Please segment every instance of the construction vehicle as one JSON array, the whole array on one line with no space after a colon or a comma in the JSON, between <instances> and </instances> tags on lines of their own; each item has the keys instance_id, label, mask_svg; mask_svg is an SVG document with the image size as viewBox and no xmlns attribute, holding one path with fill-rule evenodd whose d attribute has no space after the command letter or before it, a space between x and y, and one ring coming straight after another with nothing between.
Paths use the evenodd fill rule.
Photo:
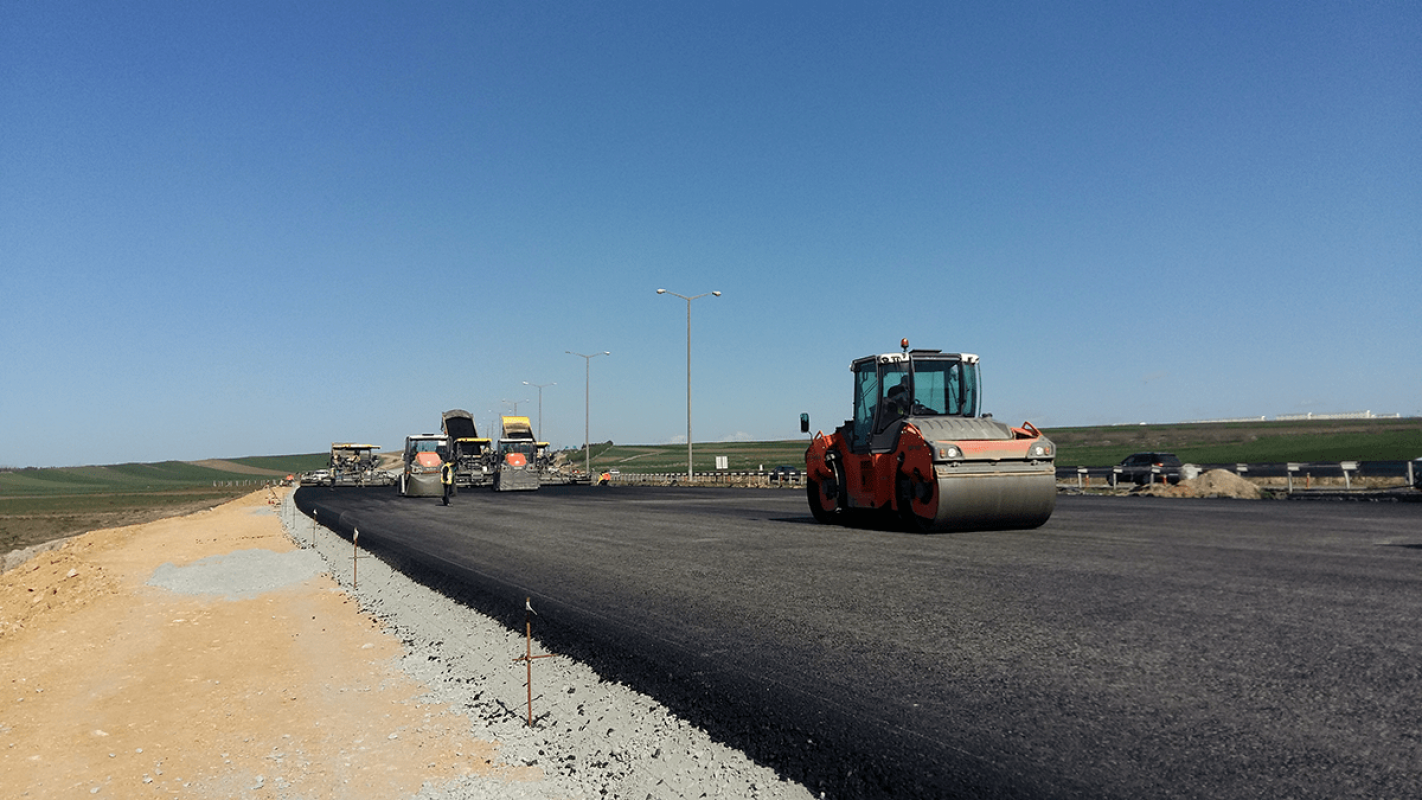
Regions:
<instances>
[{"instance_id":1,"label":"construction vehicle","mask_svg":"<svg viewBox=\"0 0 1422 800\"><path fill-rule=\"evenodd\" d=\"M443 496L443 485L441 479L441 470L445 461L449 456L448 437L442 434L427 433L407 436L403 454L403 464L399 482L399 493L404 496L438 497Z\"/></svg>"},{"instance_id":2,"label":"construction vehicle","mask_svg":"<svg viewBox=\"0 0 1422 800\"><path fill-rule=\"evenodd\" d=\"M332 443L328 465L325 485L333 486L389 486L388 474L377 468L376 445L351 443Z\"/></svg>"},{"instance_id":3,"label":"construction vehicle","mask_svg":"<svg viewBox=\"0 0 1422 800\"><path fill-rule=\"evenodd\" d=\"M537 490L541 484L541 476L539 466L539 447L546 449L547 444L536 442L527 416L502 416L497 462L493 486L494 491L520 491Z\"/></svg>"},{"instance_id":4,"label":"construction vehicle","mask_svg":"<svg viewBox=\"0 0 1422 800\"><path fill-rule=\"evenodd\" d=\"M442 429L449 440L450 451L449 456L454 465L454 489L488 486L493 483L497 459L491 439L478 436L473 416L468 412L458 408L442 413Z\"/></svg>"},{"instance_id":5,"label":"construction vehicle","mask_svg":"<svg viewBox=\"0 0 1422 800\"><path fill-rule=\"evenodd\" d=\"M555 464L556 458L554 453L550 452L550 446L549 442L537 441L535 445L535 464L543 482L549 482L557 471Z\"/></svg>"},{"instance_id":6,"label":"construction vehicle","mask_svg":"<svg viewBox=\"0 0 1422 800\"><path fill-rule=\"evenodd\" d=\"M329 470L324 469L302 472L299 478L299 484L304 487L321 486L331 486Z\"/></svg>"},{"instance_id":7,"label":"construction vehicle","mask_svg":"<svg viewBox=\"0 0 1422 800\"><path fill-rule=\"evenodd\" d=\"M814 517L825 524L889 518L899 520L911 530L931 532L1036 528L1046 522L1055 508L1055 445L1028 422L1014 428L980 413L981 389L978 355L909 349L908 339L901 340L902 352L868 356L852 361L854 392L853 416L831 434L816 433L806 453L807 496ZM801 415L802 432L809 432L808 415Z\"/></svg>"}]
</instances>

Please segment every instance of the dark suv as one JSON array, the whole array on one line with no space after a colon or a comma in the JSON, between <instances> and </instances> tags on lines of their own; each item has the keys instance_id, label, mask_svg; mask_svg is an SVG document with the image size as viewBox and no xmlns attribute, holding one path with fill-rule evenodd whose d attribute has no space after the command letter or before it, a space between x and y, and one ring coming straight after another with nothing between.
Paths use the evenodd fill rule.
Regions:
<instances>
[{"instance_id":1,"label":"dark suv","mask_svg":"<svg viewBox=\"0 0 1422 800\"><path fill-rule=\"evenodd\" d=\"M781 465L774 468L769 474L768 479L771 484L781 483L785 483L793 480L799 476L801 472L799 468L788 465Z\"/></svg>"},{"instance_id":2,"label":"dark suv","mask_svg":"<svg viewBox=\"0 0 1422 800\"><path fill-rule=\"evenodd\" d=\"M1142 485L1160 480L1161 475L1171 484L1180 483L1182 463L1174 454L1157 452L1134 453L1124 459L1118 467L1120 473L1115 476L1118 483L1127 481Z\"/></svg>"}]
</instances>

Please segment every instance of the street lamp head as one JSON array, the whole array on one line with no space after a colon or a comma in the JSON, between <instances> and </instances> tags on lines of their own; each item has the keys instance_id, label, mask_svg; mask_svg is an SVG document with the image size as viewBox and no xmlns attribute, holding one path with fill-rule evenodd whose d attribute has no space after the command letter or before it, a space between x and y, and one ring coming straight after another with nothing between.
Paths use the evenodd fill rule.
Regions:
<instances>
[{"instance_id":1,"label":"street lamp head","mask_svg":"<svg viewBox=\"0 0 1422 800\"><path fill-rule=\"evenodd\" d=\"M663 289L665 288L660 288L656 290L657 295L658 294L665 294L667 290Z\"/></svg>"},{"instance_id":2,"label":"street lamp head","mask_svg":"<svg viewBox=\"0 0 1422 800\"><path fill-rule=\"evenodd\" d=\"M610 351L603 351L602 355L609 355L611 354Z\"/></svg>"},{"instance_id":3,"label":"street lamp head","mask_svg":"<svg viewBox=\"0 0 1422 800\"><path fill-rule=\"evenodd\" d=\"M719 291L714 291L710 294L717 297L721 296L722 293Z\"/></svg>"}]
</instances>

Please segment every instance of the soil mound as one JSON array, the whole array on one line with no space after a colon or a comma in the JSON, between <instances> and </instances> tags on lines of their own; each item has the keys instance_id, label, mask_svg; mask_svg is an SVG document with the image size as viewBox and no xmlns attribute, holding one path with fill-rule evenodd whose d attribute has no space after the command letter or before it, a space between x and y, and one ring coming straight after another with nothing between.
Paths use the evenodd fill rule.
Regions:
<instances>
[{"instance_id":1,"label":"soil mound","mask_svg":"<svg viewBox=\"0 0 1422 800\"><path fill-rule=\"evenodd\" d=\"M1132 493L1155 496L1205 498L1224 497L1240 499L1261 499L1262 493L1258 486L1228 470L1220 469L1212 469L1192 479L1173 486L1154 484L1141 487Z\"/></svg>"}]
</instances>

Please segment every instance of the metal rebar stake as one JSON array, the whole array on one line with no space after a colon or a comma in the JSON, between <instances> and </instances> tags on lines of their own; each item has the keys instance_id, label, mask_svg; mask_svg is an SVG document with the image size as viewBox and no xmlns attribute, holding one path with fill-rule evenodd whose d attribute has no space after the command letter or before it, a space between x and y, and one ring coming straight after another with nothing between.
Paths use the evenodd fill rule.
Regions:
<instances>
[{"instance_id":1,"label":"metal rebar stake","mask_svg":"<svg viewBox=\"0 0 1422 800\"><path fill-rule=\"evenodd\" d=\"M531 607L531 597L528 597L525 604L526 650L525 655L515 658L514 662L521 661L526 662L527 710L527 727L533 727L532 698L532 660L549 657L555 654L548 654L532 655L531 650L531 615L537 613Z\"/></svg>"}]
</instances>

